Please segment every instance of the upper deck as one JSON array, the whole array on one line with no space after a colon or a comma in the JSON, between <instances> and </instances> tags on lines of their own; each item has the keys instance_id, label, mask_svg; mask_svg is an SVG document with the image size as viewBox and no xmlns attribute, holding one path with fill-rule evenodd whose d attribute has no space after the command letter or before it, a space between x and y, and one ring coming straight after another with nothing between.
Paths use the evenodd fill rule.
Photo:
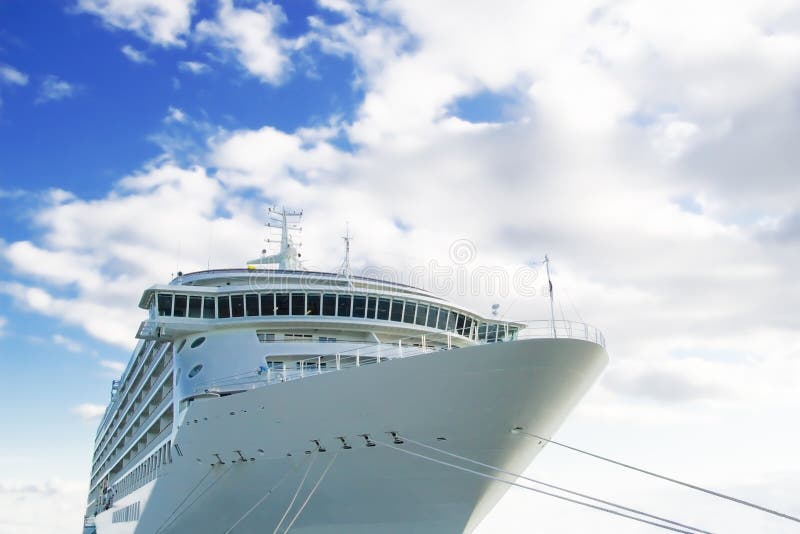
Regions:
<instances>
[{"instance_id":1,"label":"upper deck","mask_svg":"<svg viewBox=\"0 0 800 534\"><path fill-rule=\"evenodd\" d=\"M152 286L143 293L139 306L150 311L150 320L143 322L137 337L145 339L170 339L187 334L228 326L242 326L249 323L288 326L334 326L339 329L346 328L448 335L474 342L513 339L523 324L486 318L467 308L453 304L425 290L402 284L364 277L344 276L333 273L281 270L225 269L180 275L167 284Z\"/></svg>"}]
</instances>

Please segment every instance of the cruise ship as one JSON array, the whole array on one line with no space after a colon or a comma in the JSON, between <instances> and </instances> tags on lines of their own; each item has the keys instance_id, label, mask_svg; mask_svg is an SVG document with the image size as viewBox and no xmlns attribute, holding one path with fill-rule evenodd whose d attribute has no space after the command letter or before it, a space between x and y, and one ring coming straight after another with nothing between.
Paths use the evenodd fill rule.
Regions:
<instances>
[{"instance_id":1,"label":"cruise ship","mask_svg":"<svg viewBox=\"0 0 800 534\"><path fill-rule=\"evenodd\" d=\"M111 400L96 432L84 529L85 534L237 533L262 532L473 532L509 486L441 463L427 462L421 452L426 444L515 473L523 473L547 441L530 438L531 434L550 438L608 362L603 335L590 325L551 319L535 323L507 321L491 313L483 315L417 287L351 274L347 260L340 273L311 272L302 268L294 234L300 213L270 209L267 226L276 231L277 248L240 268L179 273L171 282L146 288L138 305L149 314L135 334L138 341L126 370L112 386Z\"/></svg>"}]
</instances>

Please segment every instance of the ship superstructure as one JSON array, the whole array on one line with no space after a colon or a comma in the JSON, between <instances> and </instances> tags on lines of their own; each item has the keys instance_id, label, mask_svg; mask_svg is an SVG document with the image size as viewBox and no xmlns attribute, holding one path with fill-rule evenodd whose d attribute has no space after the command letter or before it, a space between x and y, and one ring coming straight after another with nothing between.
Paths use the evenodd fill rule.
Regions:
<instances>
[{"instance_id":1,"label":"ship superstructure","mask_svg":"<svg viewBox=\"0 0 800 534\"><path fill-rule=\"evenodd\" d=\"M522 426L550 436L607 362L602 334L588 325L549 320L536 326L486 317L418 288L350 274L348 265L340 273L304 272L292 234L291 212L267 216L280 231L279 250L253 261L244 269L210 270L178 275L168 284L152 286L143 293L139 306L150 313L137 332L138 343L126 371L114 385L111 401L97 432L87 511L87 530L105 533L208 532L262 532L268 525L310 532L471 531L504 493L505 487L420 463L375 444L400 432L416 439L450 443L453 449L510 469L525 469L542 445L509 432ZM307 493L315 476L319 481L302 509L297 496Z\"/></svg>"}]
</instances>

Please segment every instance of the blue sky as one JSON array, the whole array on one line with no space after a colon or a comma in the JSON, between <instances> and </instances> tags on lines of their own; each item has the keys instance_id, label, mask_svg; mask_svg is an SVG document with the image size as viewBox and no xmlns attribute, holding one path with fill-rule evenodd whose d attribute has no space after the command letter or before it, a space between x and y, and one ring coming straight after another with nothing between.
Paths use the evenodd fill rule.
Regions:
<instances>
[{"instance_id":1,"label":"blue sky","mask_svg":"<svg viewBox=\"0 0 800 534\"><path fill-rule=\"evenodd\" d=\"M782 1L690 2L458 2L324 0L281 2L217 0L85 0L0 2L0 403L0 425L15 429L14 439L0 438L0 511L0 532L62 532L80 521L95 425L113 380L127 361L141 313L136 307L141 291L181 270L240 265L262 249L264 209L273 204L306 209L302 251L310 269L336 269L342 258L341 234L350 222L355 270L378 269L403 281L423 271L422 282L485 314L495 302L512 319L542 318L549 313L546 299L515 287L500 295L430 279L440 269L490 270L510 277L550 253L561 313L600 326L609 342L612 364L563 429L563 440L597 444L607 453L754 497L791 512L800 483L795 457L798 429L785 423L799 410L800 345L796 304L800 299L798 152L791 141L800 137L800 8ZM681 511L715 531L782 530L784 525L721 507L709 518L706 504L546 453L530 470L667 511ZM532 501L541 524L565 531L639 532L638 528L511 492L484 529L522 532ZM741 427L752 428L776 447L760 448L740 438ZM450 248L467 241L474 252L467 264L454 262ZM686 435L694 436L695 454L677 456ZM61 513L38 518L42 502Z\"/></svg>"}]
</instances>

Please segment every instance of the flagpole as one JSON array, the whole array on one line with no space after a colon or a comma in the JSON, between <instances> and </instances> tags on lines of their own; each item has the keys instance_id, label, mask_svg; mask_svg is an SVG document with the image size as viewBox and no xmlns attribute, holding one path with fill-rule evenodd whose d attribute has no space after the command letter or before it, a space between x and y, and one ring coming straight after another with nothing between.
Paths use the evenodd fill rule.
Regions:
<instances>
[{"instance_id":1,"label":"flagpole","mask_svg":"<svg viewBox=\"0 0 800 534\"><path fill-rule=\"evenodd\" d=\"M550 278L549 259L546 254L544 262L545 263L548 282L549 293L551 313L551 323L553 335L553 338L557 338L556 330L554 313L553 290L553 285Z\"/></svg>"}]
</instances>

